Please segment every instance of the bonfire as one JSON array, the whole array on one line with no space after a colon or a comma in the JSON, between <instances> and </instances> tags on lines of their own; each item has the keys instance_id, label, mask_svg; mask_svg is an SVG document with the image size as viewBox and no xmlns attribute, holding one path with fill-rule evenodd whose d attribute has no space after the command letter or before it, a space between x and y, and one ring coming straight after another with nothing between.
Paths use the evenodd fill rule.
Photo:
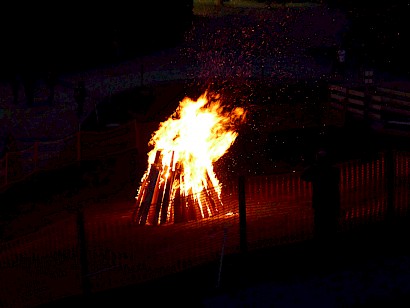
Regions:
<instances>
[{"instance_id":1,"label":"bonfire","mask_svg":"<svg viewBox=\"0 0 410 308\"><path fill-rule=\"evenodd\" d=\"M136 223L153 225L202 219L217 215L222 205L221 194L222 186L214 171L214 163L225 154L234 142L238 135L237 128L245 119L246 111L240 107L229 107L222 104L220 95L206 91L195 101L185 96L174 113L165 121L160 124L158 130L152 134L149 144L152 148L148 154L148 167L143 176L136 197L136 203L133 215L133 219Z\"/></svg>"}]
</instances>

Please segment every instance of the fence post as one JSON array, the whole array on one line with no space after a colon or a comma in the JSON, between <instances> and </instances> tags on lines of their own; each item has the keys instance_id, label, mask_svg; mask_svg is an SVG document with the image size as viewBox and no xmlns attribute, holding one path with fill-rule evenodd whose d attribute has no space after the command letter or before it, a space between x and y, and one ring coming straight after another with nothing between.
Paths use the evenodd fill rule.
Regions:
<instances>
[{"instance_id":1,"label":"fence post","mask_svg":"<svg viewBox=\"0 0 410 308\"><path fill-rule=\"evenodd\" d=\"M346 125L347 120L348 116L348 112L349 96L349 90L347 87L346 91L345 96L343 99L343 125Z\"/></svg>"},{"instance_id":2,"label":"fence post","mask_svg":"<svg viewBox=\"0 0 410 308\"><path fill-rule=\"evenodd\" d=\"M390 148L388 148L385 155L385 161L384 159L385 169L385 175L387 195L387 214L386 212L387 218L387 223L391 223L394 216L394 211L395 203L394 196L395 168L395 162L393 150Z\"/></svg>"},{"instance_id":3,"label":"fence post","mask_svg":"<svg viewBox=\"0 0 410 308\"><path fill-rule=\"evenodd\" d=\"M79 162L81 159L81 131L78 131L77 134L77 161Z\"/></svg>"},{"instance_id":4,"label":"fence post","mask_svg":"<svg viewBox=\"0 0 410 308\"><path fill-rule=\"evenodd\" d=\"M369 115L370 109L372 105L373 95L374 93L373 88L372 88L367 85L366 84L364 95L364 111L363 116L365 123L367 126L370 125L370 120Z\"/></svg>"},{"instance_id":5,"label":"fence post","mask_svg":"<svg viewBox=\"0 0 410 308\"><path fill-rule=\"evenodd\" d=\"M91 286L88 275L89 273L88 267L87 248L85 229L84 214L83 205L80 204L76 209L77 219L77 225L78 241L80 257L81 275L81 279L83 293L86 297L91 294Z\"/></svg>"},{"instance_id":6,"label":"fence post","mask_svg":"<svg viewBox=\"0 0 410 308\"><path fill-rule=\"evenodd\" d=\"M142 63L140 66L140 86L143 87L144 83L144 66Z\"/></svg>"},{"instance_id":7,"label":"fence post","mask_svg":"<svg viewBox=\"0 0 410 308\"><path fill-rule=\"evenodd\" d=\"M246 211L245 190L245 176L241 175L238 180L238 196L239 210L240 240L240 249L241 253L246 254L247 252L247 247L246 226Z\"/></svg>"},{"instance_id":8,"label":"fence post","mask_svg":"<svg viewBox=\"0 0 410 308\"><path fill-rule=\"evenodd\" d=\"M5 181L4 185L8 185L8 153L6 153L5 156Z\"/></svg>"},{"instance_id":9,"label":"fence post","mask_svg":"<svg viewBox=\"0 0 410 308\"><path fill-rule=\"evenodd\" d=\"M34 160L34 170L37 170L38 164L38 142L37 140L34 144L34 156L33 154L34 158L33 156Z\"/></svg>"}]
</instances>

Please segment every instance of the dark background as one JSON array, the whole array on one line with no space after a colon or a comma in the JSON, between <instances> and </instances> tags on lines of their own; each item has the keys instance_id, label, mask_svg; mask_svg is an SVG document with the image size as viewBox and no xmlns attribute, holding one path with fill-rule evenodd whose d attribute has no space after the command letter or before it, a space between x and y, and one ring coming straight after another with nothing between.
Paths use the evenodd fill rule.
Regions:
<instances>
[{"instance_id":1,"label":"dark background","mask_svg":"<svg viewBox=\"0 0 410 308\"><path fill-rule=\"evenodd\" d=\"M345 12L351 23L344 39L345 48L354 51L358 56L358 61L366 64L372 66L398 74L408 75L409 71L409 55L410 48L407 43L410 37L409 19L410 7L408 1L392 0L394 1L377 1L363 0L359 1L349 0L329 0L328 2L330 7L336 7L341 9Z\"/></svg>"},{"instance_id":2,"label":"dark background","mask_svg":"<svg viewBox=\"0 0 410 308\"><path fill-rule=\"evenodd\" d=\"M306 1L300 0L299 3L310 2L326 4L331 8L337 8L342 10L346 15L350 22L350 27L346 32L342 42L343 46L349 53L357 55L357 61L364 65L389 71L395 74L408 75L410 71L409 65L410 63L408 56L410 49L407 43L410 37L410 30L408 17L410 12L410 5L407 1L399 0L385 1L359 0L320 0ZM259 2L287 4L289 1L284 0L270 1L258 0Z\"/></svg>"},{"instance_id":3,"label":"dark background","mask_svg":"<svg viewBox=\"0 0 410 308\"><path fill-rule=\"evenodd\" d=\"M193 0L168 1L164 0L137 2L120 0L96 3L88 1L28 2L16 1L12 4L3 4L0 13L0 27L1 49L0 54L1 74L4 79L10 71L25 69L42 70L48 66L60 70L87 69L95 65L115 61L116 45L120 49L121 57L130 57L175 44L182 38L184 31L190 27L193 16ZM357 54L359 62L399 74L409 74L409 48L407 43L410 36L409 19L410 7L406 1L380 1L327 0L328 6L340 8L346 13L351 23L343 41L344 48ZM286 1L279 0L272 3L286 3Z\"/></svg>"},{"instance_id":4,"label":"dark background","mask_svg":"<svg viewBox=\"0 0 410 308\"><path fill-rule=\"evenodd\" d=\"M190 26L193 15L193 0L169 1L162 0L138 2L119 0L115 1L92 2L88 1L70 1L46 2L38 1L26 2L16 1L12 4L3 5L0 11L0 36L1 42L0 61L2 77L7 79L10 73L19 72L23 70L29 70L37 73L46 70L56 70L62 72L88 69L101 64L110 63L177 43L182 37L185 30Z\"/></svg>"}]
</instances>

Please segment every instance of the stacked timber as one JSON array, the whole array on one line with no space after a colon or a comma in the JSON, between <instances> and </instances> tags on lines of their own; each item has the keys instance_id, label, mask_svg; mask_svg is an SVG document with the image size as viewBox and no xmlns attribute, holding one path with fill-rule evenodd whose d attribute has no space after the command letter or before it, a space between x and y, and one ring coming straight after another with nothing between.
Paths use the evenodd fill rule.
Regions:
<instances>
[{"instance_id":1,"label":"stacked timber","mask_svg":"<svg viewBox=\"0 0 410 308\"><path fill-rule=\"evenodd\" d=\"M161 152L157 150L154 162L150 166L141 183L136 199L136 203L132 218L135 223L142 225L156 225L168 223L176 223L202 219L214 216L218 213L218 208L222 208L222 203L219 196L212 183L209 174L204 174L203 189L199 192L193 192L192 189L185 190L186 184L183 169L183 165L178 162L174 162L174 155L173 153L170 165L163 165Z\"/></svg>"}]
</instances>

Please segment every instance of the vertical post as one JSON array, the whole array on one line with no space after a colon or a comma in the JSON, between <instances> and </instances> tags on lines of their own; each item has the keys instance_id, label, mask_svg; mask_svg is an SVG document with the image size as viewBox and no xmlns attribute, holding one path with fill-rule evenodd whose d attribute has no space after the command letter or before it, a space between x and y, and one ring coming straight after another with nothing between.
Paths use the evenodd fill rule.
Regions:
<instances>
[{"instance_id":1,"label":"vertical post","mask_svg":"<svg viewBox=\"0 0 410 308\"><path fill-rule=\"evenodd\" d=\"M387 223L391 223L393 218L394 218L394 210L395 204L394 196L395 168L395 163L393 150L389 147L386 153L384 161L385 167L385 174L387 197L387 214L386 212L387 218Z\"/></svg>"},{"instance_id":2,"label":"vertical post","mask_svg":"<svg viewBox=\"0 0 410 308\"><path fill-rule=\"evenodd\" d=\"M366 126L370 124L369 119L369 110L371 106L372 95L370 89L368 85L367 84L365 88L364 99L364 107L363 116L364 122Z\"/></svg>"},{"instance_id":3,"label":"vertical post","mask_svg":"<svg viewBox=\"0 0 410 308\"><path fill-rule=\"evenodd\" d=\"M84 218L83 208L81 204L77 209L77 224L78 242L80 257L81 274L83 294L87 297L91 292L91 287L88 275L89 270L88 269L87 247L85 231Z\"/></svg>"},{"instance_id":4,"label":"vertical post","mask_svg":"<svg viewBox=\"0 0 410 308\"><path fill-rule=\"evenodd\" d=\"M33 155L34 165L34 170L37 170L38 164L38 142L37 140L34 144L34 151Z\"/></svg>"},{"instance_id":5,"label":"vertical post","mask_svg":"<svg viewBox=\"0 0 410 308\"><path fill-rule=\"evenodd\" d=\"M343 99L343 125L350 124L348 123L347 122L348 117L348 113L349 95L349 90L350 89L346 88L345 97Z\"/></svg>"},{"instance_id":6,"label":"vertical post","mask_svg":"<svg viewBox=\"0 0 410 308\"><path fill-rule=\"evenodd\" d=\"M245 176L241 175L238 180L238 196L239 210L240 240L240 249L241 253L246 254L247 252L247 246L246 225L246 211L245 190Z\"/></svg>"},{"instance_id":7,"label":"vertical post","mask_svg":"<svg viewBox=\"0 0 410 308\"><path fill-rule=\"evenodd\" d=\"M142 88L144 84L143 80L144 76L144 68L143 64L141 64L140 69L141 84L141 86Z\"/></svg>"},{"instance_id":8,"label":"vertical post","mask_svg":"<svg viewBox=\"0 0 410 308\"><path fill-rule=\"evenodd\" d=\"M6 153L5 158L5 181L4 185L8 185L8 153Z\"/></svg>"},{"instance_id":9,"label":"vertical post","mask_svg":"<svg viewBox=\"0 0 410 308\"><path fill-rule=\"evenodd\" d=\"M78 131L77 134L77 161L78 163L81 159L81 131Z\"/></svg>"}]
</instances>

